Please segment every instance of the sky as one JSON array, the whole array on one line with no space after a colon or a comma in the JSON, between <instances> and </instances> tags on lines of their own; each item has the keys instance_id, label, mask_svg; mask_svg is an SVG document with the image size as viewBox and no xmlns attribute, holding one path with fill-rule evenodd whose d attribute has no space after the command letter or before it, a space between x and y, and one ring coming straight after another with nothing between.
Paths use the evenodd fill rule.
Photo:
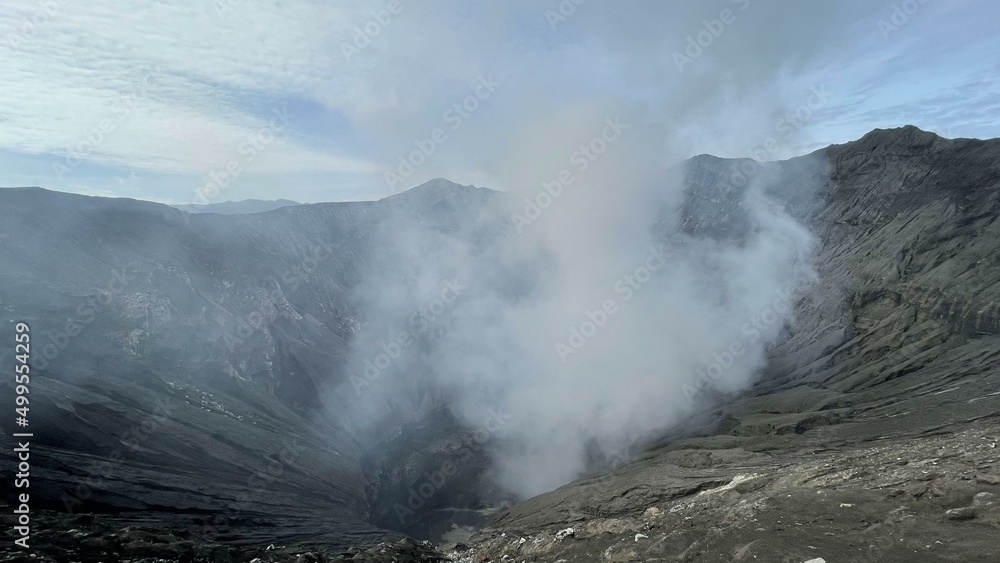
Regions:
<instances>
[{"instance_id":1,"label":"sky","mask_svg":"<svg viewBox=\"0 0 1000 563\"><path fill-rule=\"evenodd\" d=\"M92 195L129 197L178 204L281 198L303 202L373 200L397 193L436 177L503 190L543 180L562 165L577 139L589 140L607 119L620 118L647 143L662 147L662 167L695 154L783 159L859 137L872 129L912 124L948 137L1000 137L1000 5L989 0L850 0L832 3L799 3L758 0L715 0L681 3L584 0L510 0L506 2L381 0L369 1L250 0L113 2L106 0L0 0L0 186L33 186Z\"/></svg>"}]
</instances>

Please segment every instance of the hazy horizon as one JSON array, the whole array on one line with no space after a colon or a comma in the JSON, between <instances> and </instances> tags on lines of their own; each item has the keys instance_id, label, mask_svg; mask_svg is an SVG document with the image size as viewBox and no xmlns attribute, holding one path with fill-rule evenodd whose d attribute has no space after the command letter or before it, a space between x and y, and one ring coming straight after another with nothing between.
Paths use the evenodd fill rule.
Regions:
<instances>
[{"instance_id":1,"label":"hazy horizon","mask_svg":"<svg viewBox=\"0 0 1000 563\"><path fill-rule=\"evenodd\" d=\"M549 137L545 151L528 149L530 137L551 134L561 118L585 129L616 113L655 144L671 138L668 154L679 160L700 153L739 158L773 135L775 159L804 154L824 145L854 140L870 130L912 124L948 137L1000 137L997 62L980 54L1000 51L1000 39L990 29L999 8L986 0L861 2L796 6L760 0L721 0L678 7L642 2L625 7L590 1L517 1L496 5L447 1L428 6L397 0L328 4L309 1L149 4L129 15L129 26L118 25L122 10L110 1L68 5L14 0L0 6L0 67L8 78L0 89L0 185L36 185L59 191L134 198L176 204L246 200L345 201L376 200L440 176L458 183L511 189L527 178L509 172L510 162L534 169L532 183L539 183L579 138Z\"/></svg>"},{"instance_id":2,"label":"hazy horizon","mask_svg":"<svg viewBox=\"0 0 1000 563\"><path fill-rule=\"evenodd\" d=\"M236 199L231 199L198 203L191 201L167 201L123 195L103 194L90 194L54 189L50 187L34 185L8 186L0 186L0 189L38 188L56 192L97 197L123 198L162 204L174 207L197 206L202 207L223 204L241 203L251 201L270 202L289 201L298 205L305 205L329 203L353 203L377 201L400 194L437 180L444 180L465 187L484 189L501 192L516 192L517 188L506 188L468 184L463 185L448 178L438 177L428 179L418 184L408 186L395 193L367 199L353 199L310 201L303 201L280 197L269 199L256 198ZM762 162L789 160L807 156L818 150L830 146L858 140L860 136L855 139L849 139L840 143L830 143L804 153L790 156L784 158L767 160ZM702 156L713 156L726 159L754 158L750 155L740 156L727 156L713 155L709 153L701 153L687 158ZM907 124L896 127L876 127L866 133L882 129L899 129L911 125ZM966 137L979 140L987 140L996 137ZM921 129L948 139L937 131ZM681 165L685 161L680 161L674 165Z\"/></svg>"}]
</instances>

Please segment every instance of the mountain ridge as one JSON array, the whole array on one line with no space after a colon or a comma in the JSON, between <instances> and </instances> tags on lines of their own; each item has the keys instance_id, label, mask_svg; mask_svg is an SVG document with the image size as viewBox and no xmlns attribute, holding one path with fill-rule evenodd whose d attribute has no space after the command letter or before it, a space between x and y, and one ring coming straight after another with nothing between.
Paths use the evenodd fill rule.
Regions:
<instances>
[{"instance_id":1,"label":"mountain ridge","mask_svg":"<svg viewBox=\"0 0 1000 563\"><path fill-rule=\"evenodd\" d=\"M130 548L166 541L184 553L258 549L273 543L339 549L401 537L398 528L436 538L459 523L452 515L485 509L480 459L402 527L392 512L417 479L449 459L447 447L425 445L424 434L464 437L463 429L412 422L413 432L385 438L406 457L381 460L317 400L324 386L342 375L349 344L366 326L365 313L351 298L379 244L378 227L416 216L443 230L475 220L470 210L503 193L438 181L426 189L369 202L308 204L248 215L190 214L153 202L65 194L44 189L0 190L0 202L9 213L8 236L0 245L0 309L33 325L37 379L33 379L33 430L46 439L47 455L34 465L33 508L49 530L94 526L93 541L111 554L127 545L106 531L142 530L127 536ZM622 468L578 481L505 510L472 541L478 554L495 559L516 553L506 539L530 534L534 557L577 560L611 549L612 559L679 557L672 546L698 545L707 557L728 558L738 548L769 558L791 543L806 545L809 536L760 541L751 518L833 519L820 547L828 553L865 541L859 518L885 524L901 506L925 536L961 532L967 543L951 546L972 561L991 530L939 522L944 512L996 487L976 484L976 474L995 472L996 455L967 446L995 434L996 401L983 400L1000 384L1000 251L1000 140L950 143L902 127L817 151L824 159L800 157L760 165L778 178L767 190L814 230L820 242L820 281L794 302L797 321L771 352L771 362L751 389L735 397L704 391L702 408L686 425L627 455ZM864 514L834 508L814 515L779 502L783 486L796 502L825 497L805 484L823 473L804 452L857 452L879 447L881 435L901 443L899 454L924 456L885 474L906 480L899 488L857 477L823 481L838 503L865 506ZM739 238L743 184L732 183L739 159L691 160L684 213L692 234ZM943 477L918 480L933 454L907 440L953 432L967 453L941 442ZM247 478L277 460L282 474L245 504ZM36 539L60 548L58 561L81 557L53 531ZM715 520L732 522L725 537L698 534L691 522L709 530ZM725 504L711 504L698 494L729 486ZM804 482L748 478L785 470ZM90 523L65 513L67 497L76 511L93 514ZM150 420L156 424L133 449L134 433ZM651 508L693 518L674 522L647 511ZM578 527L572 540L555 542L556 531ZM288 463L287 443L306 446ZM815 183L820 187L808 195L793 188ZM975 523L991 524L992 513L985 509ZM119 455L106 473L98 470L116 451ZM215 525L206 517L223 514L227 524ZM639 529L656 542L634 541ZM617 555L619 543L639 551ZM414 214L410 200L428 204ZM912 537L899 548L920 547ZM0 357L12 366L9 348Z\"/></svg>"},{"instance_id":2,"label":"mountain ridge","mask_svg":"<svg viewBox=\"0 0 1000 563\"><path fill-rule=\"evenodd\" d=\"M401 201L421 197L433 197L443 199L459 191L493 193L506 193L502 190L461 184L439 177L411 187L401 192L371 200L347 201L327 201L311 203L301 203L286 199L270 200L251 199L220 202L203 205L185 204L164 204L138 198L99 196L60 191L38 186L22 186L0 187L0 191L5 190L40 190L103 199L119 199L133 201L142 201L184 210L190 207L220 206L246 203L281 204L274 208L263 211L252 211L243 213L261 213L284 207L298 206L361 203L371 203L388 200ZM898 127L877 128L854 140L843 143L829 145L802 155L795 156L780 160L756 161L761 164L794 160L847 147L856 147L872 144L887 146L917 143L917 146L925 146L940 142L949 143L962 142L967 144L987 143L998 138L981 139L975 138L946 138L932 131L923 130L913 125L906 125ZM730 161L755 160L748 157L722 157L706 153L700 153L691 157L684 162L706 159L717 161Z\"/></svg>"}]
</instances>

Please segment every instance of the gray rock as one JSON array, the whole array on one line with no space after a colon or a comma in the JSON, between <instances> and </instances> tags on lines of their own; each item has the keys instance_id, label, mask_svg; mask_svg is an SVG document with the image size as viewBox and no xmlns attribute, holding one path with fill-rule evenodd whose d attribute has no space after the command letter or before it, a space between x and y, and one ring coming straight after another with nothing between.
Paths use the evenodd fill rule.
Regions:
<instances>
[{"instance_id":1,"label":"gray rock","mask_svg":"<svg viewBox=\"0 0 1000 563\"><path fill-rule=\"evenodd\" d=\"M1000 475L986 474L984 475L977 475L975 480L979 483L989 485L1000 485Z\"/></svg>"},{"instance_id":2,"label":"gray rock","mask_svg":"<svg viewBox=\"0 0 1000 563\"><path fill-rule=\"evenodd\" d=\"M991 506L995 503L996 495L992 493L985 492L981 492L974 495L972 506L975 507L986 507Z\"/></svg>"},{"instance_id":3,"label":"gray rock","mask_svg":"<svg viewBox=\"0 0 1000 563\"><path fill-rule=\"evenodd\" d=\"M962 507L960 508L950 509L945 512L945 517L950 520L969 520L976 517L976 509L973 507Z\"/></svg>"}]
</instances>

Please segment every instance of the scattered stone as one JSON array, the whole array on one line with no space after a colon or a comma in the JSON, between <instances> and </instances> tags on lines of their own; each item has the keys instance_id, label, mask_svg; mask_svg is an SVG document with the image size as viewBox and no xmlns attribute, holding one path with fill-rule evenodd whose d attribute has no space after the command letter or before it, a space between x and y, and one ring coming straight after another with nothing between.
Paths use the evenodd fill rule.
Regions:
<instances>
[{"instance_id":1,"label":"scattered stone","mask_svg":"<svg viewBox=\"0 0 1000 563\"><path fill-rule=\"evenodd\" d=\"M945 514L946 519L953 520L969 520L974 518L976 514L975 507L960 507L962 508L951 509L946 511Z\"/></svg>"},{"instance_id":2,"label":"scattered stone","mask_svg":"<svg viewBox=\"0 0 1000 563\"><path fill-rule=\"evenodd\" d=\"M985 475L979 475L976 477L976 481L981 484L992 485L1000 485L1000 475L987 474Z\"/></svg>"},{"instance_id":3,"label":"scattered stone","mask_svg":"<svg viewBox=\"0 0 1000 563\"><path fill-rule=\"evenodd\" d=\"M571 527L560 531L556 533L555 537L558 542L566 538L575 536L575 529Z\"/></svg>"},{"instance_id":4,"label":"scattered stone","mask_svg":"<svg viewBox=\"0 0 1000 563\"><path fill-rule=\"evenodd\" d=\"M641 539L648 539L647 535L641 533L637 533L634 537L634 541L637 542Z\"/></svg>"},{"instance_id":5,"label":"scattered stone","mask_svg":"<svg viewBox=\"0 0 1000 563\"><path fill-rule=\"evenodd\" d=\"M981 492L976 494L973 498L972 507L982 507L989 506L993 505L996 497L993 493L985 492Z\"/></svg>"},{"instance_id":6,"label":"scattered stone","mask_svg":"<svg viewBox=\"0 0 1000 563\"><path fill-rule=\"evenodd\" d=\"M826 563L825 559L821 558L815 558L804 562L805 563Z\"/></svg>"},{"instance_id":7,"label":"scattered stone","mask_svg":"<svg viewBox=\"0 0 1000 563\"><path fill-rule=\"evenodd\" d=\"M646 509L642 516L646 519L649 519L657 517L661 515L663 511L657 507L651 507Z\"/></svg>"},{"instance_id":8,"label":"scattered stone","mask_svg":"<svg viewBox=\"0 0 1000 563\"><path fill-rule=\"evenodd\" d=\"M737 478L731 483L733 490L741 494L746 494L760 489L770 483L774 479L764 476L753 475L747 478L741 479Z\"/></svg>"}]
</instances>

